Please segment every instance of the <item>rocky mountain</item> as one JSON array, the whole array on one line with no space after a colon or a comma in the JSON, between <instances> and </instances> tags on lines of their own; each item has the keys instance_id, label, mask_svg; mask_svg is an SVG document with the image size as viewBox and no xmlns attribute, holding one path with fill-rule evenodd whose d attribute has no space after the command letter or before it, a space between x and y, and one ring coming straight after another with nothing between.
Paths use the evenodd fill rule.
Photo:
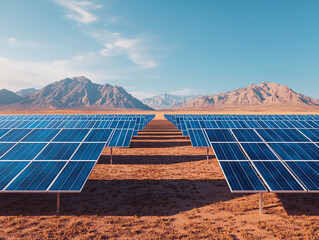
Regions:
<instances>
[{"instance_id":1,"label":"rocky mountain","mask_svg":"<svg viewBox=\"0 0 319 240\"><path fill-rule=\"evenodd\" d=\"M38 91L37 89L33 88L29 88L27 89L23 89L15 93L17 95L21 97L27 96L32 94L36 92L37 91Z\"/></svg>"},{"instance_id":2,"label":"rocky mountain","mask_svg":"<svg viewBox=\"0 0 319 240\"><path fill-rule=\"evenodd\" d=\"M191 95L187 96L173 95L165 93L160 95L159 95L149 98L142 99L142 101L144 104L149 106L157 110L173 108L186 103L200 96L196 95Z\"/></svg>"},{"instance_id":3,"label":"rocky mountain","mask_svg":"<svg viewBox=\"0 0 319 240\"><path fill-rule=\"evenodd\" d=\"M232 106L241 105L256 105L254 106L263 105L296 105L319 106L319 100L297 93L285 85L281 85L274 83L263 82L257 85L255 84L250 85L247 87L241 88L231 91L219 94L215 94L210 96L201 96L176 108L209 108L214 106L229 105L234 105Z\"/></svg>"},{"instance_id":4,"label":"rocky mountain","mask_svg":"<svg viewBox=\"0 0 319 240\"><path fill-rule=\"evenodd\" d=\"M20 101L14 106L18 109L24 108L34 110L49 110L60 109L81 108L104 109L119 109L117 108L132 109L151 110L153 109L145 105L140 101L125 91L122 87L109 85L109 84L102 85L94 83L85 77L76 77L72 78L67 78L48 85L24 98L19 97Z\"/></svg>"},{"instance_id":5,"label":"rocky mountain","mask_svg":"<svg viewBox=\"0 0 319 240\"><path fill-rule=\"evenodd\" d=\"M1 89L0 92L0 105L4 105L11 104L19 102L23 100L23 98L17 95L13 92L5 89Z\"/></svg>"}]
</instances>

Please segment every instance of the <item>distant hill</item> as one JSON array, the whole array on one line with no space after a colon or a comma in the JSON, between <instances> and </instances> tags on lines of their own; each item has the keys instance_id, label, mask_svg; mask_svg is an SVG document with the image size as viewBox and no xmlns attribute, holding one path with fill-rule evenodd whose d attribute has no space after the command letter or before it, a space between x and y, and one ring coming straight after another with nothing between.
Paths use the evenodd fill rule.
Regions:
<instances>
[{"instance_id":1,"label":"distant hill","mask_svg":"<svg viewBox=\"0 0 319 240\"><path fill-rule=\"evenodd\" d=\"M23 98L17 95L13 92L5 89L1 89L0 92L0 105L4 105L11 104L19 102L23 100Z\"/></svg>"},{"instance_id":2,"label":"distant hill","mask_svg":"<svg viewBox=\"0 0 319 240\"><path fill-rule=\"evenodd\" d=\"M30 95L36 92L37 91L38 91L37 89L33 88L29 88L27 89L23 89L15 93L17 95L22 97Z\"/></svg>"},{"instance_id":3,"label":"distant hill","mask_svg":"<svg viewBox=\"0 0 319 240\"><path fill-rule=\"evenodd\" d=\"M274 83L263 82L257 85L253 84L247 87L241 88L231 91L219 94L215 94L210 96L202 96L195 99L177 107L179 109L183 109L210 108L216 106L234 106L239 105L243 106L274 105L290 105L319 106L319 100L297 93L285 85L281 85Z\"/></svg>"},{"instance_id":4,"label":"distant hill","mask_svg":"<svg viewBox=\"0 0 319 240\"><path fill-rule=\"evenodd\" d=\"M20 109L43 110L65 109L78 108L107 109L130 109L153 110L125 91L123 87L109 85L109 84L102 85L94 83L85 77L73 77L54 82L31 94L26 97L22 98L13 93L16 96L20 98L20 101L14 101L17 103L9 107Z\"/></svg>"},{"instance_id":5,"label":"distant hill","mask_svg":"<svg viewBox=\"0 0 319 240\"><path fill-rule=\"evenodd\" d=\"M146 98L142 100L143 103L157 110L166 109L170 109L186 103L200 96L198 95L193 95L185 96L173 95L165 93L164 94L158 95L150 98Z\"/></svg>"}]
</instances>

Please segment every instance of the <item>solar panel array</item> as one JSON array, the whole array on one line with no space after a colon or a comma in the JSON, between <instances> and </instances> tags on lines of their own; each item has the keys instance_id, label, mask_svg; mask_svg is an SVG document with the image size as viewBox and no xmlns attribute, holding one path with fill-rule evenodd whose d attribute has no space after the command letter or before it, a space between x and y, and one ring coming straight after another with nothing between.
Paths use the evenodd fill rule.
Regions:
<instances>
[{"instance_id":1,"label":"solar panel array","mask_svg":"<svg viewBox=\"0 0 319 240\"><path fill-rule=\"evenodd\" d=\"M164 116L179 128L185 136L189 136L194 147L212 147L230 188L232 192L262 192L266 191L275 192L319 192L319 115L166 115Z\"/></svg>"},{"instance_id":2,"label":"solar panel array","mask_svg":"<svg viewBox=\"0 0 319 240\"><path fill-rule=\"evenodd\" d=\"M37 115L0 115L0 192L80 192L88 178L92 170L100 156L104 147L129 147L133 135L136 135L139 130L143 129L146 125L155 115Z\"/></svg>"}]
</instances>

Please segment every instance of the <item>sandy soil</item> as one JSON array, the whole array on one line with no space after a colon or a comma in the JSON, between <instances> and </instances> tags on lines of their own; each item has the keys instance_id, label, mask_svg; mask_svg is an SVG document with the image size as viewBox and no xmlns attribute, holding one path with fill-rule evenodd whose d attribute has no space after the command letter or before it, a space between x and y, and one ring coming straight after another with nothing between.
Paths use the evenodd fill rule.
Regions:
<instances>
[{"instance_id":1,"label":"sandy soil","mask_svg":"<svg viewBox=\"0 0 319 240\"><path fill-rule=\"evenodd\" d=\"M189 140L184 138L171 123L165 120L153 120L132 142L130 148L123 149L117 148L113 149L113 165L109 164L110 149L106 148L81 194L61 194L61 215L56 217L56 194L4 194L0 196L0 239L27 239L150 239L301 239L316 239L319 235L319 194L264 194L264 215L259 215L259 194L231 194L218 164L211 149L209 164L206 163L206 149L192 147Z\"/></svg>"}]
</instances>

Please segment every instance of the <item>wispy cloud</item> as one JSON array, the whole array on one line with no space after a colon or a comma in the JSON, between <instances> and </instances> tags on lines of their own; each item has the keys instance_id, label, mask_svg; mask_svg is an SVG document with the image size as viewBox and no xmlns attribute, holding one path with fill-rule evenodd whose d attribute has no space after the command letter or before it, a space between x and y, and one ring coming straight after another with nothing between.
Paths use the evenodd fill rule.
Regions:
<instances>
[{"instance_id":1,"label":"wispy cloud","mask_svg":"<svg viewBox=\"0 0 319 240\"><path fill-rule=\"evenodd\" d=\"M91 34L98 40L104 44L104 48L100 50L100 54L105 57L120 55L126 55L132 62L136 64L141 68L153 68L158 66L158 63L150 53L151 49L148 42L145 38L141 37L133 38L128 38L117 32L104 31L102 32Z\"/></svg>"},{"instance_id":2,"label":"wispy cloud","mask_svg":"<svg viewBox=\"0 0 319 240\"><path fill-rule=\"evenodd\" d=\"M24 88L34 87L39 88L58 80L68 77L81 76L85 76L98 83L104 84L107 82L113 84L117 81L120 81L125 73L122 75L118 74L118 71L114 71L111 69L98 69L92 70L92 66L97 60L95 54L90 53L85 56L78 56L68 60L57 60L49 62L27 61L8 59L10 58L0 57L0 87L15 91ZM92 63L91 65L87 62Z\"/></svg>"},{"instance_id":3,"label":"wispy cloud","mask_svg":"<svg viewBox=\"0 0 319 240\"><path fill-rule=\"evenodd\" d=\"M86 1L72 0L54 0L56 3L60 5L66 9L67 13L66 17L67 17L80 23L87 24L88 24L97 20L99 18L91 12L89 12L93 9L102 8L102 6L97 4L96 4L92 1L84 0Z\"/></svg>"},{"instance_id":4,"label":"wispy cloud","mask_svg":"<svg viewBox=\"0 0 319 240\"><path fill-rule=\"evenodd\" d=\"M6 43L9 45L16 46L39 46L40 44L36 42L29 41L25 41L19 40L13 37L6 39Z\"/></svg>"}]
</instances>

